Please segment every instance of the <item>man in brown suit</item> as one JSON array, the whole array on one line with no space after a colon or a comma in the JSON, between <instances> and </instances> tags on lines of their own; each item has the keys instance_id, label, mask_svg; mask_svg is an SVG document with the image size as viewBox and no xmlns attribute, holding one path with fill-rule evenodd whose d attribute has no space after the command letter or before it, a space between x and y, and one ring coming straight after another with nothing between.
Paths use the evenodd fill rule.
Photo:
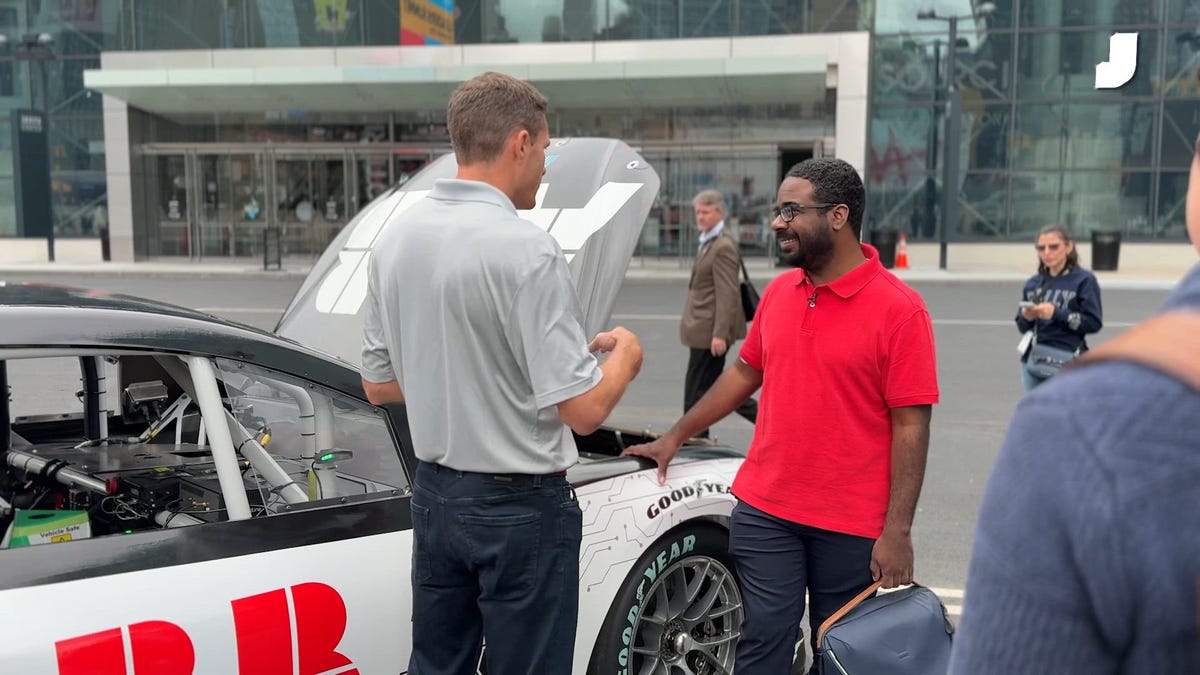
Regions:
<instances>
[{"instance_id":1,"label":"man in brown suit","mask_svg":"<svg viewBox=\"0 0 1200 675\"><path fill-rule=\"evenodd\" d=\"M695 405L723 372L727 353L736 340L746 335L746 322L741 303L739 274L740 260L736 242L724 230L725 201L718 190L704 190L693 199L695 218L700 233L700 244L691 275L687 300L680 326L681 342L691 350L685 379L684 412ZM750 397L736 412L754 423L757 412L757 402ZM708 437L706 428L697 436Z\"/></svg>"}]
</instances>

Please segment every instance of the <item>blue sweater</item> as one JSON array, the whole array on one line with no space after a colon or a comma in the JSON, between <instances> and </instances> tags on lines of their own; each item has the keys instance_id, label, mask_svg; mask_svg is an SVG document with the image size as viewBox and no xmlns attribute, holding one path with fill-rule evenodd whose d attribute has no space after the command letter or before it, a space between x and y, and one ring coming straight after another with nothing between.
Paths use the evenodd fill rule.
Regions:
<instances>
[{"instance_id":1,"label":"blue sweater","mask_svg":"<svg viewBox=\"0 0 1200 675\"><path fill-rule=\"evenodd\" d=\"M1073 352L1078 347L1082 352L1087 350L1085 336L1099 331L1102 326L1102 309L1099 285L1094 275L1086 269L1075 267L1056 277L1038 274L1032 277L1025 283L1022 299L1037 303L1050 301L1056 308L1053 317L1049 320L1027 321L1018 310L1015 320L1019 331L1023 333L1037 326L1037 342Z\"/></svg>"},{"instance_id":2,"label":"blue sweater","mask_svg":"<svg viewBox=\"0 0 1200 675\"><path fill-rule=\"evenodd\" d=\"M1197 585L1200 581L1200 393L1161 373L1126 362L1110 362L1066 372L1033 391L1019 404L984 495L969 567L964 609L952 656L950 673L974 675L1036 673L1103 675L1109 673L1200 674ZM1200 264L1182 280L1163 308L1200 310ZM1200 348L1199 335L1191 348Z\"/></svg>"}]
</instances>

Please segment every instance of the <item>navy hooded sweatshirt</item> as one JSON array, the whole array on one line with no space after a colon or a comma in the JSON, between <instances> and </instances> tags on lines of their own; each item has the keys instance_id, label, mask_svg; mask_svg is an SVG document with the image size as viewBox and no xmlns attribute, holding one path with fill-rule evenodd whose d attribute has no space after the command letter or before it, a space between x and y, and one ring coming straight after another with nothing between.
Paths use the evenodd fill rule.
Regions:
<instances>
[{"instance_id":1,"label":"navy hooded sweatshirt","mask_svg":"<svg viewBox=\"0 0 1200 675\"><path fill-rule=\"evenodd\" d=\"M1035 303L1050 302L1056 307L1053 317L1049 320L1028 321L1022 317L1019 309L1015 318L1017 327L1021 333L1034 329L1036 323L1036 339L1038 343L1070 351L1078 350L1082 352L1087 350L1085 336L1099 331L1102 327L1102 310L1100 289L1095 276L1089 271L1080 267L1066 268L1057 276L1039 274L1032 277L1025 284L1022 298Z\"/></svg>"}]
</instances>

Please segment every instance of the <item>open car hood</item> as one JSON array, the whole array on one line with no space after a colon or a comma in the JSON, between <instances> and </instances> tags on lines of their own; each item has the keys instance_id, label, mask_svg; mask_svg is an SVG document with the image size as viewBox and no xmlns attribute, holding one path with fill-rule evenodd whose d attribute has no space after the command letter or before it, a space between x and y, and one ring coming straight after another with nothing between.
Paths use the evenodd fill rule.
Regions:
<instances>
[{"instance_id":1,"label":"open car hood","mask_svg":"<svg viewBox=\"0 0 1200 675\"><path fill-rule=\"evenodd\" d=\"M660 181L653 167L621 140L595 138L552 139L546 158L546 169L534 209L519 212L522 217L548 230L563 249L583 312L587 336L607 329L616 298L649 211L657 197ZM359 314L366 295L368 262L375 242L384 229L397 224L403 211L428 193L437 179L454 177L458 168L453 153L434 160L408 181L370 202L339 234L321 256L275 327L279 335L332 354L358 367L361 355L361 320Z\"/></svg>"}]
</instances>

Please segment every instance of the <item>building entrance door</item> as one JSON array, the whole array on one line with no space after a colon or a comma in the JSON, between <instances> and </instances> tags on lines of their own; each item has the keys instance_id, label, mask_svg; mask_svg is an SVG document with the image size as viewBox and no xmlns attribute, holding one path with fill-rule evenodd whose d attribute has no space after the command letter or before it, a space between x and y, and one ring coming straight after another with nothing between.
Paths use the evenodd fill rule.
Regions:
<instances>
[{"instance_id":1,"label":"building entrance door","mask_svg":"<svg viewBox=\"0 0 1200 675\"><path fill-rule=\"evenodd\" d=\"M345 225L359 206L351 196L348 161L344 153L333 155L296 154L274 150L272 154L272 226L279 227L284 255L318 256Z\"/></svg>"},{"instance_id":2,"label":"building entrance door","mask_svg":"<svg viewBox=\"0 0 1200 675\"><path fill-rule=\"evenodd\" d=\"M139 251L148 257L177 256L198 260L208 257L260 256L266 219L264 214L265 190L263 156L258 152L219 154L188 148L171 152L144 154L145 182L134 189L141 192L143 199L135 202L135 229Z\"/></svg>"},{"instance_id":3,"label":"building entrance door","mask_svg":"<svg viewBox=\"0 0 1200 675\"><path fill-rule=\"evenodd\" d=\"M192 187L193 202L196 206L194 231L195 235L194 253L196 257L261 257L264 230L267 225L264 208L266 201L263 159L260 153L239 153L235 154L193 154L195 183Z\"/></svg>"}]
</instances>

